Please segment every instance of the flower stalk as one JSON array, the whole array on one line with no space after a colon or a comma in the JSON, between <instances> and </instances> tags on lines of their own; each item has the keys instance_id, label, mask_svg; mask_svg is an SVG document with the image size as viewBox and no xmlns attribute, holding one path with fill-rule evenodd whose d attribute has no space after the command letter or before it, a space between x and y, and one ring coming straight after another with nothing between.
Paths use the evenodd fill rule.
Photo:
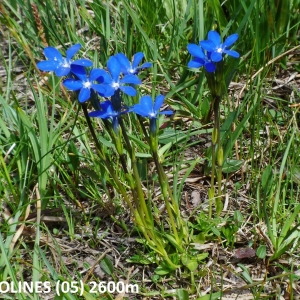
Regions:
<instances>
[{"instance_id":1,"label":"flower stalk","mask_svg":"<svg viewBox=\"0 0 300 300\"><path fill-rule=\"evenodd\" d=\"M211 30L208 34L208 40L200 41L199 45L193 44L189 44L187 48L189 52L193 57L191 61L188 63L188 67L193 68L199 68L203 66L205 69L205 74L210 92L211 92L212 100L209 113L204 118L205 125L210 120L212 113L214 116L214 122L212 134L211 155L212 158L211 163L212 167L211 174L211 185L208 192L209 208L209 218L212 218L212 208L214 197L215 201L216 214L219 216L223 208L222 197L222 170L224 162L224 154L220 139L220 104L224 88L223 68L224 63L223 56L225 54L237 58L239 57L239 53L230 49L233 43L239 38L237 34L230 35L222 44L220 35L215 31ZM215 173L217 173L218 191L217 197L215 199Z\"/></svg>"}]
</instances>

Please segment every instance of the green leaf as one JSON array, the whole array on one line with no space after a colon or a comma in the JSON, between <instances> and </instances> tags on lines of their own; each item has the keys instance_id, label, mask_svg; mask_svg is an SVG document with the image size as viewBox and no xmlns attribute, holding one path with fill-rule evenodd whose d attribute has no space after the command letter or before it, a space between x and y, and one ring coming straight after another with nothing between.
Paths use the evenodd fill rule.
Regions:
<instances>
[{"instance_id":1,"label":"green leaf","mask_svg":"<svg viewBox=\"0 0 300 300\"><path fill-rule=\"evenodd\" d=\"M87 300L95 300L99 298L95 298L92 296L91 295L89 292L85 291L84 290L83 295L84 299Z\"/></svg>"},{"instance_id":2,"label":"green leaf","mask_svg":"<svg viewBox=\"0 0 300 300\"><path fill-rule=\"evenodd\" d=\"M101 268L106 274L110 275L114 274L113 273L114 268L112 263L110 259L106 256L105 256L103 260L100 262L100 266Z\"/></svg>"},{"instance_id":3,"label":"green leaf","mask_svg":"<svg viewBox=\"0 0 300 300\"><path fill-rule=\"evenodd\" d=\"M183 265L187 267L191 272L195 271L197 269L198 265L197 258L196 260L193 256L192 258L190 257L186 254L184 254L183 256L182 254L181 260Z\"/></svg>"},{"instance_id":4,"label":"green leaf","mask_svg":"<svg viewBox=\"0 0 300 300\"><path fill-rule=\"evenodd\" d=\"M264 171L262 175L262 189L265 194L266 195L267 195L269 190L270 190L273 180L273 176L272 169L271 165L268 165Z\"/></svg>"},{"instance_id":5,"label":"green leaf","mask_svg":"<svg viewBox=\"0 0 300 300\"><path fill-rule=\"evenodd\" d=\"M115 147L114 144L104 138L105 137L100 136L99 139L102 144L109 148L113 148Z\"/></svg>"},{"instance_id":6,"label":"green leaf","mask_svg":"<svg viewBox=\"0 0 300 300\"><path fill-rule=\"evenodd\" d=\"M203 260L209 256L209 253L205 252L203 253L201 253L197 255L197 260L198 262Z\"/></svg>"},{"instance_id":7,"label":"green leaf","mask_svg":"<svg viewBox=\"0 0 300 300\"><path fill-rule=\"evenodd\" d=\"M228 22L225 15L223 10L221 6L221 2L218 0L209 0L208 3L211 7L211 8L214 13L218 23L222 31L224 27L225 28Z\"/></svg>"},{"instance_id":8,"label":"green leaf","mask_svg":"<svg viewBox=\"0 0 300 300\"><path fill-rule=\"evenodd\" d=\"M83 175L87 175L88 176L92 178L90 179L99 180L99 176L98 173L93 170L86 168L78 168L78 171L82 173Z\"/></svg>"},{"instance_id":9,"label":"green leaf","mask_svg":"<svg viewBox=\"0 0 300 300\"><path fill-rule=\"evenodd\" d=\"M215 227L212 227L211 230L217 237L220 237L221 235L220 231Z\"/></svg>"},{"instance_id":10,"label":"green leaf","mask_svg":"<svg viewBox=\"0 0 300 300\"><path fill-rule=\"evenodd\" d=\"M294 223L297 217L299 217L300 208L300 204L298 204L295 209L293 213L291 215L287 216L287 219L284 224L281 231L280 236L278 239L278 245L280 245L283 241L288 239L289 237L289 231L296 230L297 230L297 225L294 225Z\"/></svg>"},{"instance_id":11,"label":"green leaf","mask_svg":"<svg viewBox=\"0 0 300 300\"><path fill-rule=\"evenodd\" d=\"M210 110L210 103L207 97L205 98L204 99L201 105L201 114L203 118L206 118Z\"/></svg>"},{"instance_id":12,"label":"green leaf","mask_svg":"<svg viewBox=\"0 0 300 300\"><path fill-rule=\"evenodd\" d=\"M128 262L134 263L138 263L147 265L148 264L155 263L155 257L151 253L147 255L143 255L137 254L132 256L131 258L125 260Z\"/></svg>"},{"instance_id":13,"label":"green leaf","mask_svg":"<svg viewBox=\"0 0 300 300\"><path fill-rule=\"evenodd\" d=\"M248 270L243 264L236 264L243 270L242 274L241 274L244 279L247 283L252 284L253 282Z\"/></svg>"},{"instance_id":14,"label":"green leaf","mask_svg":"<svg viewBox=\"0 0 300 300\"><path fill-rule=\"evenodd\" d=\"M238 224L239 227L240 225L243 221L244 219L242 213L240 211L236 210L234 213L234 220L236 224Z\"/></svg>"},{"instance_id":15,"label":"green leaf","mask_svg":"<svg viewBox=\"0 0 300 300\"><path fill-rule=\"evenodd\" d=\"M278 243L278 247L276 250L276 251L270 259L270 261L274 260L278 258L283 254L290 248L292 243L295 244L299 243L298 244L299 246L300 232L296 227L286 234L286 238L279 244L279 240Z\"/></svg>"},{"instance_id":16,"label":"green leaf","mask_svg":"<svg viewBox=\"0 0 300 300\"><path fill-rule=\"evenodd\" d=\"M266 257L266 245L260 245L256 251L256 255L258 258L263 259Z\"/></svg>"},{"instance_id":17,"label":"green leaf","mask_svg":"<svg viewBox=\"0 0 300 300\"><path fill-rule=\"evenodd\" d=\"M169 273L170 273L171 270L168 268L164 266L159 266L153 271L158 275L162 275L160 276L165 275Z\"/></svg>"},{"instance_id":18,"label":"green leaf","mask_svg":"<svg viewBox=\"0 0 300 300\"><path fill-rule=\"evenodd\" d=\"M179 140L177 139L181 140L185 137L186 139L187 135L186 133L179 130L176 131L175 129L171 128L167 128L162 132L164 133L159 136L159 143L163 144L174 143L175 143Z\"/></svg>"},{"instance_id":19,"label":"green leaf","mask_svg":"<svg viewBox=\"0 0 300 300\"><path fill-rule=\"evenodd\" d=\"M194 235L192 237L193 244L194 243L204 244L206 241L206 234L203 232L198 233L200 234Z\"/></svg>"},{"instance_id":20,"label":"green leaf","mask_svg":"<svg viewBox=\"0 0 300 300\"><path fill-rule=\"evenodd\" d=\"M179 300L189 300L189 295L187 290L183 289L178 289L177 292L177 296Z\"/></svg>"},{"instance_id":21,"label":"green leaf","mask_svg":"<svg viewBox=\"0 0 300 300\"><path fill-rule=\"evenodd\" d=\"M141 159L137 160L137 165L138 173L140 177L141 180L146 180L147 178L148 171L147 166L147 160L145 159Z\"/></svg>"},{"instance_id":22,"label":"green leaf","mask_svg":"<svg viewBox=\"0 0 300 300\"><path fill-rule=\"evenodd\" d=\"M162 161L163 161L163 157L165 153L166 152L172 147L173 143L169 142L171 143L169 143L165 145L159 149L158 150L158 155L161 160Z\"/></svg>"},{"instance_id":23,"label":"green leaf","mask_svg":"<svg viewBox=\"0 0 300 300\"><path fill-rule=\"evenodd\" d=\"M295 210L295 211L292 216L287 219L283 227L279 238L277 242L273 241L277 238L278 230L277 225L277 211L280 203L281 195L281 186L283 178L283 174L285 167L286 162L289 155L290 148L293 141L294 141L295 129L294 129L288 143L287 143L286 147L281 163L278 180L277 191L275 196L275 200L273 201L272 222L272 232L269 236L274 246L282 244L281 243L282 239L284 239L287 233L298 214L299 208L300 210L300 204ZM296 211L296 216L295 214Z\"/></svg>"},{"instance_id":24,"label":"green leaf","mask_svg":"<svg viewBox=\"0 0 300 300\"><path fill-rule=\"evenodd\" d=\"M76 171L78 168L80 164L80 162L77 148L74 142L72 141L71 140L69 146L68 150L68 154L69 166L72 171Z\"/></svg>"},{"instance_id":25,"label":"green leaf","mask_svg":"<svg viewBox=\"0 0 300 300\"><path fill-rule=\"evenodd\" d=\"M240 169L241 166L243 165L244 161L240 160L230 159L226 159L224 162L222 169L222 172L228 174L226 173L231 173L235 172Z\"/></svg>"},{"instance_id":26,"label":"green leaf","mask_svg":"<svg viewBox=\"0 0 300 300\"><path fill-rule=\"evenodd\" d=\"M246 115L241 121L236 128L235 132L231 132L231 129L232 123L236 121L240 113L240 110L235 111L229 114L221 129L221 135L222 141L224 141L223 147L224 151L224 160L226 160L235 142L241 134L247 122L254 112L259 103L258 101L257 104L253 105Z\"/></svg>"},{"instance_id":27,"label":"green leaf","mask_svg":"<svg viewBox=\"0 0 300 300\"><path fill-rule=\"evenodd\" d=\"M142 158L151 158L152 157L151 154L138 152L134 155L137 157Z\"/></svg>"},{"instance_id":28,"label":"green leaf","mask_svg":"<svg viewBox=\"0 0 300 300\"><path fill-rule=\"evenodd\" d=\"M221 296L221 292L216 292L218 293L209 294L202 296L196 299L197 300L218 300Z\"/></svg>"},{"instance_id":29,"label":"green leaf","mask_svg":"<svg viewBox=\"0 0 300 300\"><path fill-rule=\"evenodd\" d=\"M176 240L173 235L172 235L165 233L164 235L168 240L171 244L179 250L182 251L182 248L178 244Z\"/></svg>"},{"instance_id":30,"label":"green leaf","mask_svg":"<svg viewBox=\"0 0 300 300\"><path fill-rule=\"evenodd\" d=\"M295 166L290 166L290 171L292 180L297 184L300 185L300 166L298 165L293 165Z\"/></svg>"}]
</instances>

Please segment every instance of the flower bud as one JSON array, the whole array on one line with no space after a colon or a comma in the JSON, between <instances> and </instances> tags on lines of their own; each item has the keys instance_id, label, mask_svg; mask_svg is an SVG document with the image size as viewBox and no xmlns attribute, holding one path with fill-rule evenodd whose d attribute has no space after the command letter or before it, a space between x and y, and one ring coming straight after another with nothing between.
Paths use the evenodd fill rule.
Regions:
<instances>
[{"instance_id":1,"label":"flower bud","mask_svg":"<svg viewBox=\"0 0 300 300\"><path fill-rule=\"evenodd\" d=\"M214 187L211 187L208 191L208 197L209 199L213 199L215 194L215 190Z\"/></svg>"},{"instance_id":2,"label":"flower bud","mask_svg":"<svg viewBox=\"0 0 300 300\"><path fill-rule=\"evenodd\" d=\"M217 159L218 162L218 166L223 166L224 160L223 148L220 146L218 150Z\"/></svg>"},{"instance_id":3,"label":"flower bud","mask_svg":"<svg viewBox=\"0 0 300 300\"><path fill-rule=\"evenodd\" d=\"M214 146L217 142L218 134L218 130L215 128L213 128L212 135L212 142Z\"/></svg>"}]
</instances>

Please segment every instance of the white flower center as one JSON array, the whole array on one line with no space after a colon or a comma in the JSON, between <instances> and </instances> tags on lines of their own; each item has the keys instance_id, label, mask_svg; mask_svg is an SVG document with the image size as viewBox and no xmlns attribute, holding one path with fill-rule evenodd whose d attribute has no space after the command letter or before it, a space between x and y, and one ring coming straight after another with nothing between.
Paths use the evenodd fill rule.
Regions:
<instances>
[{"instance_id":1,"label":"white flower center","mask_svg":"<svg viewBox=\"0 0 300 300\"><path fill-rule=\"evenodd\" d=\"M86 88L90 88L92 84L91 83L90 81L85 81L87 82L83 82L83 87Z\"/></svg>"},{"instance_id":2,"label":"white flower center","mask_svg":"<svg viewBox=\"0 0 300 300\"><path fill-rule=\"evenodd\" d=\"M131 67L132 68L128 69L128 71L130 74L134 74L136 70L135 69Z\"/></svg>"},{"instance_id":3,"label":"white flower center","mask_svg":"<svg viewBox=\"0 0 300 300\"><path fill-rule=\"evenodd\" d=\"M156 113L152 111L149 115L151 118L155 118L156 117Z\"/></svg>"},{"instance_id":4,"label":"white flower center","mask_svg":"<svg viewBox=\"0 0 300 300\"><path fill-rule=\"evenodd\" d=\"M61 62L62 67L69 68L70 66L70 64L71 62L64 58L62 64Z\"/></svg>"},{"instance_id":5,"label":"white flower center","mask_svg":"<svg viewBox=\"0 0 300 300\"><path fill-rule=\"evenodd\" d=\"M223 52L223 48L221 47L219 47L215 50L219 53L222 53Z\"/></svg>"},{"instance_id":6,"label":"white flower center","mask_svg":"<svg viewBox=\"0 0 300 300\"><path fill-rule=\"evenodd\" d=\"M119 82L112 82L111 86L115 89L118 89L120 87Z\"/></svg>"}]
</instances>

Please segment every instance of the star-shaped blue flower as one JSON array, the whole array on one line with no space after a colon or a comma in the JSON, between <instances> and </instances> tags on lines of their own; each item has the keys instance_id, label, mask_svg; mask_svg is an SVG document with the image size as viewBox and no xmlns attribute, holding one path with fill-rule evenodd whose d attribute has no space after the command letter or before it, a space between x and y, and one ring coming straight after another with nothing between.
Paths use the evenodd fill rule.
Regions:
<instances>
[{"instance_id":1,"label":"star-shaped blue flower","mask_svg":"<svg viewBox=\"0 0 300 300\"><path fill-rule=\"evenodd\" d=\"M141 84L141 80L135 75L126 75L122 78L120 78L121 72L121 66L118 60L115 56L112 56L108 59L107 66L109 73L102 69L100 73L99 74L101 78L102 76L102 80L105 85L106 89L105 93L105 97L109 97L113 96L116 91L120 89L122 92L130 96L135 96L137 92L136 91L134 87L126 85L124 84L131 84L136 85Z\"/></svg>"},{"instance_id":2,"label":"star-shaped blue flower","mask_svg":"<svg viewBox=\"0 0 300 300\"><path fill-rule=\"evenodd\" d=\"M143 58L144 56L145 55L141 52L137 52L133 57L133 59L132 64L129 60L123 53L119 53L114 56L119 60L121 67L121 72L125 75L129 74L136 75L141 69L148 68L152 66L152 64L148 62L146 62L140 66L138 66Z\"/></svg>"},{"instance_id":3,"label":"star-shaped blue flower","mask_svg":"<svg viewBox=\"0 0 300 300\"><path fill-rule=\"evenodd\" d=\"M150 120L150 130L152 134L156 134L156 121L158 117L158 115L162 114L169 115L173 114L173 111L169 110L164 111L160 111L160 109L164 101L164 96L159 94L156 98L154 104L151 97L147 95L142 97L141 96L140 103L139 103L133 106L130 110L143 117L149 118Z\"/></svg>"},{"instance_id":4,"label":"star-shaped blue flower","mask_svg":"<svg viewBox=\"0 0 300 300\"><path fill-rule=\"evenodd\" d=\"M193 44L189 44L187 47L189 53L193 56L192 60L188 63L188 67L191 68L199 68L203 66L204 66L207 71L210 72L214 72L216 69L216 65L212 62L211 57L211 53L208 52L206 55L203 50L199 45Z\"/></svg>"},{"instance_id":5,"label":"star-shaped blue flower","mask_svg":"<svg viewBox=\"0 0 300 300\"><path fill-rule=\"evenodd\" d=\"M114 131L117 132L118 124L118 117L123 114L127 113L128 112L127 108L126 110L115 111L113 105L111 101L108 100L101 103L100 104L102 110L100 111L94 111L89 113L90 118L91 117L95 117L103 119L111 119Z\"/></svg>"},{"instance_id":6,"label":"star-shaped blue flower","mask_svg":"<svg viewBox=\"0 0 300 300\"><path fill-rule=\"evenodd\" d=\"M142 97L141 96L140 103L134 105L131 109L131 111L132 111L140 115L140 116L150 118L150 119L155 118L160 114L164 114L169 115L173 114L173 111L169 110L160 112L160 109L164 101L164 96L159 94L156 98L154 104L151 97L147 95Z\"/></svg>"},{"instance_id":7,"label":"star-shaped blue flower","mask_svg":"<svg viewBox=\"0 0 300 300\"><path fill-rule=\"evenodd\" d=\"M78 97L79 102L83 103L90 99L91 95L91 90L97 91L102 97L105 93L105 87L103 84L99 84L95 83L100 76L101 74L100 69L92 69L89 76L86 73L86 71L84 67L77 65L72 65L71 68L71 72L78 78L76 79L69 78L63 81L63 85L68 89L73 91L77 91L80 90Z\"/></svg>"},{"instance_id":8,"label":"star-shaped blue flower","mask_svg":"<svg viewBox=\"0 0 300 300\"><path fill-rule=\"evenodd\" d=\"M224 42L225 43L221 43L221 38L219 34L215 31L209 31L208 36L208 40L204 40L200 42L201 47L207 51L211 53L211 60L214 62L219 62L223 59L223 54L227 54L233 57L237 58L239 57L239 53L235 51L231 50L229 50L229 48L238 38L238 34L233 34L228 37Z\"/></svg>"},{"instance_id":9,"label":"star-shaped blue flower","mask_svg":"<svg viewBox=\"0 0 300 300\"><path fill-rule=\"evenodd\" d=\"M92 66L92 62L87 59L80 59L72 61L73 56L78 52L81 47L81 44L75 44L69 48L66 52L66 58L63 57L59 51L55 48L50 46L44 49L44 54L48 60L42 61L37 63L37 67L42 71L54 71L56 75L60 77L65 76L69 74L71 70L71 65L78 65L88 67Z\"/></svg>"}]
</instances>

